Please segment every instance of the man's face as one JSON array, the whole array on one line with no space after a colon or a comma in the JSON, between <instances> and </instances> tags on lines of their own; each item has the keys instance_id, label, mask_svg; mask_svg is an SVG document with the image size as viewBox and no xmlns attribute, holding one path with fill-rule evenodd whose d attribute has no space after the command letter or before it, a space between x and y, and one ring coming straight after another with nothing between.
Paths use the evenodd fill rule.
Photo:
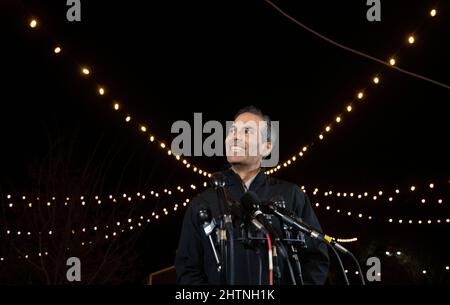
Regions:
<instances>
[{"instance_id":1,"label":"man's face","mask_svg":"<svg viewBox=\"0 0 450 305\"><path fill-rule=\"evenodd\" d=\"M225 143L227 159L230 164L255 165L260 164L262 157L268 154L271 148L271 144L266 141L267 137L263 136L266 134L266 122L260 116L247 112L239 115L235 120L228 133Z\"/></svg>"}]
</instances>

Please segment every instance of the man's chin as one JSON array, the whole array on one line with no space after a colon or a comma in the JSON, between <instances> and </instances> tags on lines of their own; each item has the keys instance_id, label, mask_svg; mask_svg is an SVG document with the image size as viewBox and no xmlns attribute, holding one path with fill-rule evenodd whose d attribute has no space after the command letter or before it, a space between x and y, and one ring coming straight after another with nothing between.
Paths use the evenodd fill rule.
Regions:
<instances>
[{"instance_id":1,"label":"man's chin","mask_svg":"<svg viewBox=\"0 0 450 305\"><path fill-rule=\"evenodd\" d=\"M245 156L227 156L227 161L231 164L240 164L245 162L246 158Z\"/></svg>"}]
</instances>

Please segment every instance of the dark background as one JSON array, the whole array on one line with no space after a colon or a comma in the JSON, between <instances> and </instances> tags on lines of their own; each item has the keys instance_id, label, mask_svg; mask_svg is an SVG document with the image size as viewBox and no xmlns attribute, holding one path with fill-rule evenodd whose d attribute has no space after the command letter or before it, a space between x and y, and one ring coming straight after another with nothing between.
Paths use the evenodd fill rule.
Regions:
<instances>
[{"instance_id":1,"label":"dark background","mask_svg":"<svg viewBox=\"0 0 450 305\"><path fill-rule=\"evenodd\" d=\"M295 154L305 144L315 143L302 160L275 175L305 186L313 202L321 202L317 214L326 232L337 237L358 237L359 241L348 245L364 263L367 256L382 256L383 283L448 283L448 251L445 243L450 224L389 224L386 218L447 219L449 199L448 90L403 74L328 44L287 20L263 1L142 1L82 1L82 22L67 22L65 1L6 1L1 4L1 52L2 64L0 115L0 185L3 219L12 227L26 223L21 213L8 215L6 195L37 195L98 193L103 195L146 191L207 181L165 155L132 125L128 127L111 107L111 100L116 99L137 119L148 124L151 132L170 143L170 127L175 120L193 121L193 112L203 112L203 120L231 120L235 112L244 105L255 104L280 123L280 156L283 161ZM276 1L277 5L315 30L343 44L385 60L395 54L399 66L449 85L449 6L446 2L414 1L382 1L382 22L368 22L366 1L349 1ZM124 282L143 283L149 273L172 265L184 209L179 209L139 230L136 244L126 249L138 258L130 264L137 272L119 276ZM391 192L398 187L403 191L394 204L388 204L386 195L376 201L323 197L323 192L330 189L348 192ZM3 282L43 282L40 276L21 277L14 271L37 272L22 260L2 262ZM316 138L327 122L332 122L362 88L366 95L322 143ZM148 199L140 212L148 214L193 196L192 191L172 196ZM226 163L224 158L194 157L189 160L210 172L221 169ZM373 222L325 211L322 202L336 208L373 215ZM88 79L79 74L81 64L91 67L93 74ZM5 241L1 255L12 257L18 255ZM330 283L341 283L334 260ZM27 24L32 16L39 17L39 27L32 31ZM105 85L108 97L101 97L96 94L96 84ZM56 42L62 45L63 51L58 57L51 52ZM385 257L385 251L402 251L401 257ZM416 43L410 47L406 40L410 33L415 33ZM370 78L380 74L381 83L374 87ZM432 19L428 13L435 6L439 14ZM91 178L83 180L86 164ZM410 185L417 185L416 193L407 192ZM427 186L431 181L437 186L432 191ZM316 196L311 193L316 186L321 191ZM427 198L427 204L420 204L420 198ZM444 204L436 204L437 198L443 198ZM8 238L2 231L0 238Z\"/></svg>"}]
</instances>

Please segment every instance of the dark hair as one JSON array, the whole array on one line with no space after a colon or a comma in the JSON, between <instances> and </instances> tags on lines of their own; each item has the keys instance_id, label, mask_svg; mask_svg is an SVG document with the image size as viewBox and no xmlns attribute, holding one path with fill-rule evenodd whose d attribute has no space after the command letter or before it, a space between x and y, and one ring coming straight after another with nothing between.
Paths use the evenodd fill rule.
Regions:
<instances>
[{"instance_id":1,"label":"dark hair","mask_svg":"<svg viewBox=\"0 0 450 305\"><path fill-rule=\"evenodd\" d=\"M267 132L267 141L271 143L272 142L271 133L271 121L270 117L266 114L263 113L261 109L256 107L257 106L250 105L242 108L235 114L234 119L235 120L240 115L244 113L251 113L255 115L259 116L266 122Z\"/></svg>"}]
</instances>

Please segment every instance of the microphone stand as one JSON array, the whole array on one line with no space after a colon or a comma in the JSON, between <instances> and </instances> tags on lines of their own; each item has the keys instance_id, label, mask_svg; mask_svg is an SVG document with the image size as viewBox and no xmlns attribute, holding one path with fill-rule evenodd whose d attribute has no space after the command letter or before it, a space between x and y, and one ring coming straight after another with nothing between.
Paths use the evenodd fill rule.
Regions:
<instances>
[{"instance_id":1,"label":"microphone stand","mask_svg":"<svg viewBox=\"0 0 450 305\"><path fill-rule=\"evenodd\" d=\"M222 173L214 173L212 176L212 184L218 196L219 202L219 208L220 214L219 227L221 260L224 266L219 274L222 284L228 284L235 285L235 274L234 270L235 265L234 258L234 236L231 212L228 199L225 188L225 179Z\"/></svg>"},{"instance_id":2,"label":"microphone stand","mask_svg":"<svg viewBox=\"0 0 450 305\"><path fill-rule=\"evenodd\" d=\"M212 217L210 211L205 207L201 207L198 214L199 219L203 227L205 234L208 238L215 258L217 267L217 271L220 273L222 269L222 264L217 253L216 247L213 241L211 234L214 230L216 225L215 221Z\"/></svg>"},{"instance_id":3,"label":"microphone stand","mask_svg":"<svg viewBox=\"0 0 450 305\"><path fill-rule=\"evenodd\" d=\"M273 266L274 285L280 285L281 283L281 272L280 268L279 259L277 248L277 243L274 239L274 243L272 246ZM272 225L271 221L270 220L267 224Z\"/></svg>"},{"instance_id":4,"label":"microphone stand","mask_svg":"<svg viewBox=\"0 0 450 305\"><path fill-rule=\"evenodd\" d=\"M291 231L291 227L289 227L285 224L283 224L283 229L285 233L286 239L287 244L290 246L290 251L291 257L294 262L294 264L296 268L298 278L301 285L304 285L304 281L303 278L301 265L299 260L298 253L296 246L293 244L292 240ZM303 239L300 239L301 243Z\"/></svg>"}]
</instances>

